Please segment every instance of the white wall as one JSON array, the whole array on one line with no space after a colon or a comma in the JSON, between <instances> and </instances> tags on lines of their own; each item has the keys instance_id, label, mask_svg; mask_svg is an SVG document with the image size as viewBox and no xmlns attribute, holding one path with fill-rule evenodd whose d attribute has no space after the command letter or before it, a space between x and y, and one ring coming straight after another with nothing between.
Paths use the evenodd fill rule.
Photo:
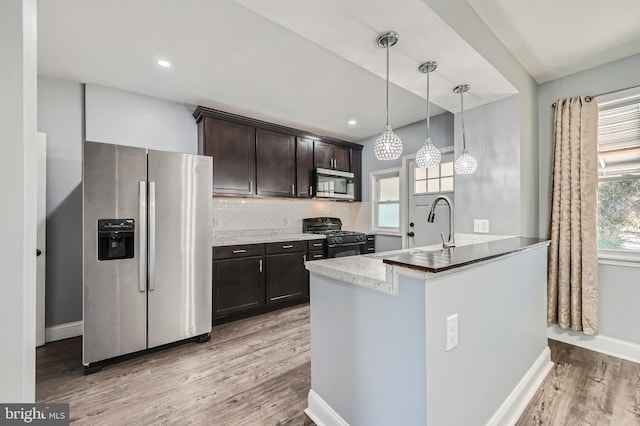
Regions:
<instances>
[{"instance_id":1,"label":"white wall","mask_svg":"<svg viewBox=\"0 0 640 426\"><path fill-rule=\"evenodd\" d=\"M192 115L193 109L182 104L122 90L95 85L87 84L85 88L85 140L169 151L197 154L197 125Z\"/></svg>"},{"instance_id":2,"label":"white wall","mask_svg":"<svg viewBox=\"0 0 640 426\"><path fill-rule=\"evenodd\" d=\"M37 26L36 0L5 0L0 3L0 51L3 57L0 66L0 184L3 206L0 210L0 221L3 225L3 243L0 247L0 269L3 273L0 288L0 339L2 346L0 353L0 401L4 403L20 402L27 403L35 401L35 356L36 334L35 315L36 293L36 226L37 195L36 180L37 154L36 150L37 90Z\"/></svg>"},{"instance_id":3,"label":"white wall","mask_svg":"<svg viewBox=\"0 0 640 426\"><path fill-rule=\"evenodd\" d=\"M475 157L478 162L477 171L471 175L455 175L455 218L456 232L465 233L473 233L473 219L489 219L490 234L505 235L519 235L521 230L521 204L520 141L519 103L518 94L510 97L487 104L465 111L465 122L467 146L469 153ZM462 149L461 114L455 114L455 157L459 155Z\"/></svg>"},{"instance_id":4,"label":"white wall","mask_svg":"<svg viewBox=\"0 0 640 426\"><path fill-rule=\"evenodd\" d=\"M541 84L539 88L539 124L540 146L539 166L540 172L539 196L540 234L544 236L548 234L550 215L550 200L553 146L553 120L554 108L550 105L558 99L566 97L587 94L594 95L640 85L640 54L639 54ZM617 339L636 345L636 351L640 353L640 279L640 268L604 264L600 263L599 268L600 302L600 335ZM582 344L577 339L575 344Z\"/></svg>"}]
</instances>

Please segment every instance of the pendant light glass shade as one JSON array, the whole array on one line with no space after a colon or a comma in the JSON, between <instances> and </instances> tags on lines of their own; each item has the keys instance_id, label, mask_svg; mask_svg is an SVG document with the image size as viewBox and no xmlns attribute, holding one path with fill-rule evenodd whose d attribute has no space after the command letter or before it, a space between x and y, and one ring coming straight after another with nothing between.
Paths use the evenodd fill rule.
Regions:
<instances>
[{"instance_id":1,"label":"pendant light glass shade","mask_svg":"<svg viewBox=\"0 0 640 426\"><path fill-rule=\"evenodd\" d=\"M455 161L454 166L455 173L460 174L470 174L476 171L477 166L477 162L475 158L469 154L467 150L464 148L461 154Z\"/></svg>"},{"instance_id":2,"label":"pendant light glass shade","mask_svg":"<svg viewBox=\"0 0 640 426\"><path fill-rule=\"evenodd\" d=\"M470 85L466 84L461 84L463 85L456 86L453 91L460 94L461 104L461 118L462 126L463 148L461 155L454 161L454 170L456 174L471 174L475 172L477 168L477 162L475 158L470 155L466 147L466 138L464 122L464 114L463 93L470 89Z\"/></svg>"},{"instance_id":3,"label":"pendant light glass shade","mask_svg":"<svg viewBox=\"0 0 640 426\"><path fill-rule=\"evenodd\" d=\"M377 139L374 145L374 153L377 160L393 160L398 158L402 155L403 145L401 139L394 133L390 125L386 124L382 133Z\"/></svg>"},{"instance_id":4,"label":"pendant light glass shade","mask_svg":"<svg viewBox=\"0 0 640 426\"><path fill-rule=\"evenodd\" d=\"M437 68L438 63L434 61L429 61L419 65L418 70L422 73L427 73L427 132L424 146L419 149L416 155L416 166L423 168L430 168L438 166L441 160L441 153L437 147L432 142L430 138L430 81L429 77L431 72Z\"/></svg>"},{"instance_id":5,"label":"pendant light glass shade","mask_svg":"<svg viewBox=\"0 0 640 426\"><path fill-rule=\"evenodd\" d=\"M386 124L381 135L377 139L374 144L374 153L377 160L393 160L397 159L402 155L403 147L402 141L393 131L389 123L389 48L398 42L398 33L391 31L378 35L377 40L377 44L381 47L386 48Z\"/></svg>"},{"instance_id":6,"label":"pendant light glass shade","mask_svg":"<svg viewBox=\"0 0 640 426\"><path fill-rule=\"evenodd\" d=\"M433 144L430 138L427 138L423 147L420 148L416 155L416 166L423 168L430 168L435 167L439 165L441 160L441 153L439 149Z\"/></svg>"}]
</instances>

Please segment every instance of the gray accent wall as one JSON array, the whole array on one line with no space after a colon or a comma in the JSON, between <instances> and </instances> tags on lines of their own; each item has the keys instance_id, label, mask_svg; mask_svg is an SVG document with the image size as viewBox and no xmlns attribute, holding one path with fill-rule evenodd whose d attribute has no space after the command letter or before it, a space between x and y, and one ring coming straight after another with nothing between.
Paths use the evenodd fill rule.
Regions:
<instances>
[{"instance_id":1,"label":"gray accent wall","mask_svg":"<svg viewBox=\"0 0 640 426\"><path fill-rule=\"evenodd\" d=\"M82 128L83 124L82 109L82 84L65 81L44 76L38 76L38 130L47 134L47 140L46 249L47 253L46 276L45 325L49 326L82 320L82 193L81 189L82 173Z\"/></svg>"},{"instance_id":2,"label":"gray accent wall","mask_svg":"<svg viewBox=\"0 0 640 426\"><path fill-rule=\"evenodd\" d=\"M520 117L518 95L506 98L465 111L466 142L469 153L477 159L478 165L476 172L471 175L455 175L455 209L456 232L465 233L473 233L473 219L489 219L489 233L501 235L520 235L521 229ZM461 114L455 115L455 158L459 156L462 150Z\"/></svg>"},{"instance_id":3,"label":"gray accent wall","mask_svg":"<svg viewBox=\"0 0 640 426\"><path fill-rule=\"evenodd\" d=\"M540 171L539 196L540 236L547 236L549 227L551 183L553 152L553 123L554 109L552 105L557 99L580 95L593 95L620 90L640 85L640 53L587 70L541 84L539 88L539 128L540 142L539 167ZM600 334L636 344L640 344L640 303L640 268L636 267L605 264L600 263L599 268L600 306Z\"/></svg>"},{"instance_id":4,"label":"gray accent wall","mask_svg":"<svg viewBox=\"0 0 640 426\"><path fill-rule=\"evenodd\" d=\"M179 152L197 153L197 126L191 114L192 109L181 104L117 89L88 84L85 88L86 112L83 117L83 85L45 76L38 76L38 130L47 134L47 255L46 278L46 327L82 320L82 146L84 125L87 140Z\"/></svg>"},{"instance_id":5,"label":"gray accent wall","mask_svg":"<svg viewBox=\"0 0 640 426\"><path fill-rule=\"evenodd\" d=\"M369 188L369 173L373 171L397 167L401 166L402 162L401 158L391 161L382 161L376 159L373 151L373 146L379 134L367 138L356 142L364 145L362 156L362 174L363 178L362 193L362 197L363 201L370 201ZM431 139L435 146L440 148L452 145L454 140L454 118L453 114L447 112L431 118L430 129L430 133ZM394 128L394 132L400 137L403 143L403 155L415 154L423 145L426 137L426 119L412 124L398 128ZM381 123L380 131L382 132L383 123Z\"/></svg>"}]
</instances>

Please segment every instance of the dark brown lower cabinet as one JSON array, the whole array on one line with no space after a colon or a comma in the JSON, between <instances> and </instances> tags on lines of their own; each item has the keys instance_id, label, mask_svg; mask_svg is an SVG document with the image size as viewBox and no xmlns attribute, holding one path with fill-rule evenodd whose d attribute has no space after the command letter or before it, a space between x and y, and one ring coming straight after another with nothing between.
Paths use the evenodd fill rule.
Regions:
<instances>
[{"instance_id":1,"label":"dark brown lower cabinet","mask_svg":"<svg viewBox=\"0 0 640 426\"><path fill-rule=\"evenodd\" d=\"M259 308L265 305L265 286L264 261L262 256L217 260L213 260L213 313L214 319L236 313L244 312Z\"/></svg>"},{"instance_id":2,"label":"dark brown lower cabinet","mask_svg":"<svg viewBox=\"0 0 640 426\"><path fill-rule=\"evenodd\" d=\"M309 294L308 283L308 276L304 264L306 257L306 252L297 252L293 253L266 255L266 304L276 304L285 302L294 299L307 298Z\"/></svg>"}]
</instances>

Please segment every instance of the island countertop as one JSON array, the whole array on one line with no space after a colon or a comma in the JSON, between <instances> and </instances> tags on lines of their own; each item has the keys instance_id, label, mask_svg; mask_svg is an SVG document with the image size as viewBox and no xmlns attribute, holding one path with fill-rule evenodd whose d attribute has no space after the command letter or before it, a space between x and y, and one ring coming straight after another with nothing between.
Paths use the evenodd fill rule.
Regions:
<instances>
[{"instance_id":1,"label":"island countertop","mask_svg":"<svg viewBox=\"0 0 640 426\"><path fill-rule=\"evenodd\" d=\"M536 238L515 237L456 247L450 249L432 250L407 250L382 259L384 263L425 272L437 273L464 266L469 265L542 245L548 245L548 240Z\"/></svg>"},{"instance_id":2,"label":"island countertop","mask_svg":"<svg viewBox=\"0 0 640 426\"><path fill-rule=\"evenodd\" d=\"M429 276L434 277L453 272L458 268L468 268L477 263L495 260L500 257L548 245L549 241L544 239L493 235L456 234L457 247L451 252L440 245L435 245L357 256L325 259L306 262L306 270L344 282L369 288L373 290L393 295L397 294L397 274L424 274L425 279L430 280Z\"/></svg>"}]
</instances>

